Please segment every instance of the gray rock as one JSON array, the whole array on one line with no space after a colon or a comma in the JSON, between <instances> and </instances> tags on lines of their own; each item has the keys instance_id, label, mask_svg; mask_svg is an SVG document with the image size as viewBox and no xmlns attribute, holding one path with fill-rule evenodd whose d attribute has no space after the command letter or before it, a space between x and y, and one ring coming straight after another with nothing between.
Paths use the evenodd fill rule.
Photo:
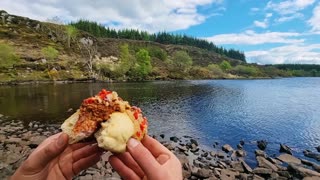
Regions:
<instances>
[{"instance_id":1,"label":"gray rock","mask_svg":"<svg viewBox=\"0 0 320 180\"><path fill-rule=\"evenodd\" d=\"M265 150L267 146L267 144L268 144L266 140L259 140L261 141L257 141L257 145L260 150Z\"/></svg>"},{"instance_id":2,"label":"gray rock","mask_svg":"<svg viewBox=\"0 0 320 180\"><path fill-rule=\"evenodd\" d=\"M162 139L166 136L164 134L160 134L160 136Z\"/></svg>"},{"instance_id":3,"label":"gray rock","mask_svg":"<svg viewBox=\"0 0 320 180\"><path fill-rule=\"evenodd\" d=\"M276 158L283 162L290 163L301 164L301 160L291 155L287 154L282 154Z\"/></svg>"},{"instance_id":4,"label":"gray rock","mask_svg":"<svg viewBox=\"0 0 320 180\"><path fill-rule=\"evenodd\" d=\"M266 159L274 164L278 165L282 164L282 162L276 159L269 157L266 158Z\"/></svg>"},{"instance_id":5,"label":"gray rock","mask_svg":"<svg viewBox=\"0 0 320 180\"><path fill-rule=\"evenodd\" d=\"M319 153L320 151L320 146L317 146L316 148ZM0 118L1 118L1 117L0 116Z\"/></svg>"},{"instance_id":6,"label":"gray rock","mask_svg":"<svg viewBox=\"0 0 320 180\"><path fill-rule=\"evenodd\" d=\"M273 170L266 168L262 168L258 167L254 169L253 168L253 173L257 174L266 175L271 175L272 171Z\"/></svg>"},{"instance_id":7,"label":"gray rock","mask_svg":"<svg viewBox=\"0 0 320 180\"><path fill-rule=\"evenodd\" d=\"M221 152L219 152L216 154L218 158L223 159L225 158L225 153Z\"/></svg>"},{"instance_id":8,"label":"gray rock","mask_svg":"<svg viewBox=\"0 0 320 180\"><path fill-rule=\"evenodd\" d=\"M285 177L289 179L293 178L292 177L292 175L287 171L279 171L277 172L280 176Z\"/></svg>"},{"instance_id":9,"label":"gray rock","mask_svg":"<svg viewBox=\"0 0 320 180\"><path fill-rule=\"evenodd\" d=\"M278 169L276 166L269 161L263 157L261 156L257 156L256 158L258 162L258 166L261 167L268 168L274 171L277 171Z\"/></svg>"},{"instance_id":10,"label":"gray rock","mask_svg":"<svg viewBox=\"0 0 320 180\"><path fill-rule=\"evenodd\" d=\"M293 171L296 174L300 175L300 177L315 176L316 176L320 177L320 173L317 172L310 169L305 168L294 164L293 163L289 163L288 168L289 171Z\"/></svg>"},{"instance_id":11,"label":"gray rock","mask_svg":"<svg viewBox=\"0 0 320 180\"><path fill-rule=\"evenodd\" d=\"M308 150L304 150L306 151L303 151L304 156L315 159L318 161L320 161L320 154L319 153L315 153Z\"/></svg>"},{"instance_id":12,"label":"gray rock","mask_svg":"<svg viewBox=\"0 0 320 180\"><path fill-rule=\"evenodd\" d=\"M212 151L210 152L210 156L215 157L216 156L216 152Z\"/></svg>"},{"instance_id":13,"label":"gray rock","mask_svg":"<svg viewBox=\"0 0 320 180\"><path fill-rule=\"evenodd\" d=\"M200 178L210 178L208 177L212 176L212 174L211 170L202 168L203 169L199 169L197 172L197 173L191 175L193 175Z\"/></svg>"},{"instance_id":14,"label":"gray rock","mask_svg":"<svg viewBox=\"0 0 320 180\"><path fill-rule=\"evenodd\" d=\"M241 150L243 149L243 146L240 144L238 144L237 147L240 151Z\"/></svg>"},{"instance_id":15,"label":"gray rock","mask_svg":"<svg viewBox=\"0 0 320 180\"><path fill-rule=\"evenodd\" d=\"M291 148L286 145L282 144L280 144L280 148L279 152L282 152L292 155L292 151Z\"/></svg>"},{"instance_id":16,"label":"gray rock","mask_svg":"<svg viewBox=\"0 0 320 180\"><path fill-rule=\"evenodd\" d=\"M261 176L254 174L253 176L253 180L263 180L266 179L261 177Z\"/></svg>"},{"instance_id":17,"label":"gray rock","mask_svg":"<svg viewBox=\"0 0 320 180\"><path fill-rule=\"evenodd\" d=\"M228 144L226 144L222 146L222 150L226 152L227 153L233 151L233 148Z\"/></svg>"},{"instance_id":18,"label":"gray rock","mask_svg":"<svg viewBox=\"0 0 320 180\"><path fill-rule=\"evenodd\" d=\"M304 164L308 166L313 166L314 163L310 161L304 159L300 159L302 164Z\"/></svg>"},{"instance_id":19,"label":"gray rock","mask_svg":"<svg viewBox=\"0 0 320 180\"><path fill-rule=\"evenodd\" d=\"M198 146L198 142L194 139L190 139L190 141L191 143L196 145L197 146Z\"/></svg>"},{"instance_id":20,"label":"gray rock","mask_svg":"<svg viewBox=\"0 0 320 180\"><path fill-rule=\"evenodd\" d=\"M202 157L207 157L209 153L207 152L203 152L205 153L201 154Z\"/></svg>"},{"instance_id":21,"label":"gray rock","mask_svg":"<svg viewBox=\"0 0 320 180\"><path fill-rule=\"evenodd\" d=\"M314 163L312 166L315 171L320 172L320 165L318 165Z\"/></svg>"},{"instance_id":22,"label":"gray rock","mask_svg":"<svg viewBox=\"0 0 320 180\"><path fill-rule=\"evenodd\" d=\"M176 146L180 151L185 152L189 150L184 146L179 145L177 145L179 146Z\"/></svg>"},{"instance_id":23,"label":"gray rock","mask_svg":"<svg viewBox=\"0 0 320 180\"><path fill-rule=\"evenodd\" d=\"M266 153L264 151L260 150L255 150L255 155L258 156L266 157Z\"/></svg>"},{"instance_id":24,"label":"gray rock","mask_svg":"<svg viewBox=\"0 0 320 180\"><path fill-rule=\"evenodd\" d=\"M252 169L245 161L241 160L240 161L244 168L246 172L252 173L253 170Z\"/></svg>"},{"instance_id":25,"label":"gray rock","mask_svg":"<svg viewBox=\"0 0 320 180\"><path fill-rule=\"evenodd\" d=\"M240 172L240 173L245 171L245 170L241 162L237 162L233 161L232 163L231 161L231 167L237 171Z\"/></svg>"},{"instance_id":26,"label":"gray rock","mask_svg":"<svg viewBox=\"0 0 320 180\"><path fill-rule=\"evenodd\" d=\"M223 169L222 168L221 173L220 179L227 180L236 179L236 176L238 176L241 174L238 172L232 171L227 169Z\"/></svg>"},{"instance_id":27,"label":"gray rock","mask_svg":"<svg viewBox=\"0 0 320 180\"><path fill-rule=\"evenodd\" d=\"M13 143L18 144L22 141L21 138L11 137L10 137L6 139L5 138L4 143L6 143L8 144Z\"/></svg>"},{"instance_id":28,"label":"gray rock","mask_svg":"<svg viewBox=\"0 0 320 180\"><path fill-rule=\"evenodd\" d=\"M246 155L245 151L241 150L237 150L236 153L236 154L238 157L242 157L246 156Z\"/></svg>"}]
</instances>

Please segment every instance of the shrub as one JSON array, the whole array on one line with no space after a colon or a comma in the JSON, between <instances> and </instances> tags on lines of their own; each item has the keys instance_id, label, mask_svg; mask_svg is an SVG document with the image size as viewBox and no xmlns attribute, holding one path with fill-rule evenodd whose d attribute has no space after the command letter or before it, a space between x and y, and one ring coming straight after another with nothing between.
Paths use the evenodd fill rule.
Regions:
<instances>
[{"instance_id":1,"label":"shrub","mask_svg":"<svg viewBox=\"0 0 320 180\"><path fill-rule=\"evenodd\" d=\"M220 67L223 71L227 71L232 68L232 67L228 61L225 60L221 62L219 66L220 66Z\"/></svg>"},{"instance_id":2,"label":"shrub","mask_svg":"<svg viewBox=\"0 0 320 180\"><path fill-rule=\"evenodd\" d=\"M148 51L144 49L140 49L136 54L136 62L137 62L132 69L130 74L136 79L141 80L146 78L148 74L152 71L151 58Z\"/></svg>"},{"instance_id":3,"label":"shrub","mask_svg":"<svg viewBox=\"0 0 320 180\"><path fill-rule=\"evenodd\" d=\"M214 77L222 78L225 74L224 73L220 67L216 64L209 64L207 68L212 74Z\"/></svg>"},{"instance_id":4,"label":"shrub","mask_svg":"<svg viewBox=\"0 0 320 180\"><path fill-rule=\"evenodd\" d=\"M43 47L41 51L43 55L47 60L55 60L57 58L59 54L58 50L57 50L54 48L50 46L44 48Z\"/></svg>"},{"instance_id":5,"label":"shrub","mask_svg":"<svg viewBox=\"0 0 320 180\"><path fill-rule=\"evenodd\" d=\"M173 55L173 60L172 62L174 67L173 67L175 71L178 71L185 72L189 70L193 62L191 57L186 53L188 52L182 51L176 51Z\"/></svg>"},{"instance_id":6,"label":"shrub","mask_svg":"<svg viewBox=\"0 0 320 180\"><path fill-rule=\"evenodd\" d=\"M196 67L192 67L189 72L190 76L197 79L209 79L213 78L212 74L211 73L208 69L203 67L195 66Z\"/></svg>"},{"instance_id":7,"label":"shrub","mask_svg":"<svg viewBox=\"0 0 320 180\"><path fill-rule=\"evenodd\" d=\"M160 48L156 47L151 47L149 48L148 49L149 53L151 57L155 57L163 61L165 61L167 58L167 52Z\"/></svg>"},{"instance_id":8,"label":"shrub","mask_svg":"<svg viewBox=\"0 0 320 180\"><path fill-rule=\"evenodd\" d=\"M14 52L14 50L12 46L2 43L0 43L0 67L7 67L5 68L11 67L18 62L19 62L20 59L19 58Z\"/></svg>"},{"instance_id":9,"label":"shrub","mask_svg":"<svg viewBox=\"0 0 320 180\"><path fill-rule=\"evenodd\" d=\"M259 72L259 69L253 66L247 66L241 65L237 65L237 66L233 68L233 72L236 74L246 76L257 76Z\"/></svg>"}]
</instances>

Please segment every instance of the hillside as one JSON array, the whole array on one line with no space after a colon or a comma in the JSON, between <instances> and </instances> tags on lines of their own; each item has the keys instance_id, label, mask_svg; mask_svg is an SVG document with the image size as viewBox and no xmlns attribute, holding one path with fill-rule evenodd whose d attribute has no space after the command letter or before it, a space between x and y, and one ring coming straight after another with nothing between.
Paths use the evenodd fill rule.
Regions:
<instances>
[{"instance_id":1,"label":"hillside","mask_svg":"<svg viewBox=\"0 0 320 180\"><path fill-rule=\"evenodd\" d=\"M23 17L8 14L4 11L0 11L0 46L7 48L8 50L0 53L0 82L46 81L51 80L85 80L89 79L108 80L143 80L166 79L198 79L221 78L263 77L276 76L286 76L290 75L283 70L274 69L274 67L263 68L256 65L249 65L242 61L236 59L232 59L217 53L195 47L189 46L161 44L156 42L106 38L97 38L90 34L80 30L76 30L76 35L72 36L68 35L68 26L42 22ZM4 56L7 52L12 54ZM51 55L56 51L56 56ZM270 71L273 75L269 75Z\"/></svg>"}]
</instances>

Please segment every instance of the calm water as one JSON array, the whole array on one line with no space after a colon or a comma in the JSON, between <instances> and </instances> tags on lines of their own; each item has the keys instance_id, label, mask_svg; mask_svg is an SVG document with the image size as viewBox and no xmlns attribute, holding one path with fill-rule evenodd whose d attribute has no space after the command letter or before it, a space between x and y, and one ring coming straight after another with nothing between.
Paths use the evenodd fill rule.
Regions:
<instances>
[{"instance_id":1,"label":"calm water","mask_svg":"<svg viewBox=\"0 0 320 180\"><path fill-rule=\"evenodd\" d=\"M269 153L277 153L280 143L284 143L292 147L300 155L302 150L320 145L320 78L293 78L291 79L257 80L219 80L197 81L152 82L140 83L117 83L109 84L105 83L87 84L62 84L54 85L48 84L12 86L0 86L0 113L26 122L35 120L47 123L60 123L71 114L66 111L70 108L76 109L84 98L93 95L103 88L117 91L120 96L143 109L150 122L150 130L151 134L169 133L176 136L189 135L196 137L202 144L208 148L215 142L228 143L234 146L242 139L246 141L245 148L255 148L254 141L262 139L266 139L269 143L268 148Z\"/></svg>"}]
</instances>

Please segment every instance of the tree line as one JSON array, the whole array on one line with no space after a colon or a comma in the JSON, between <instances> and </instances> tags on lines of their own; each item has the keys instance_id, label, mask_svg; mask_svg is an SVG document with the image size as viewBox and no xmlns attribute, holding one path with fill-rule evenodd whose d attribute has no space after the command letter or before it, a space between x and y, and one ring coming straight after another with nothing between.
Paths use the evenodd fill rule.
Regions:
<instances>
[{"instance_id":1,"label":"tree line","mask_svg":"<svg viewBox=\"0 0 320 180\"><path fill-rule=\"evenodd\" d=\"M234 49L226 49L222 47L219 47L212 43L206 40L185 35L166 33L168 32L150 33L145 31L141 31L132 29L128 29L116 30L111 28L107 28L102 25L95 22L90 21L86 20L80 20L69 24L79 29L90 33L97 37L116 38L148 41L157 42L163 44L167 44L184 45L193 46L215 52L222 55L226 56L230 58L237 59L246 62L245 53Z\"/></svg>"}]
</instances>

